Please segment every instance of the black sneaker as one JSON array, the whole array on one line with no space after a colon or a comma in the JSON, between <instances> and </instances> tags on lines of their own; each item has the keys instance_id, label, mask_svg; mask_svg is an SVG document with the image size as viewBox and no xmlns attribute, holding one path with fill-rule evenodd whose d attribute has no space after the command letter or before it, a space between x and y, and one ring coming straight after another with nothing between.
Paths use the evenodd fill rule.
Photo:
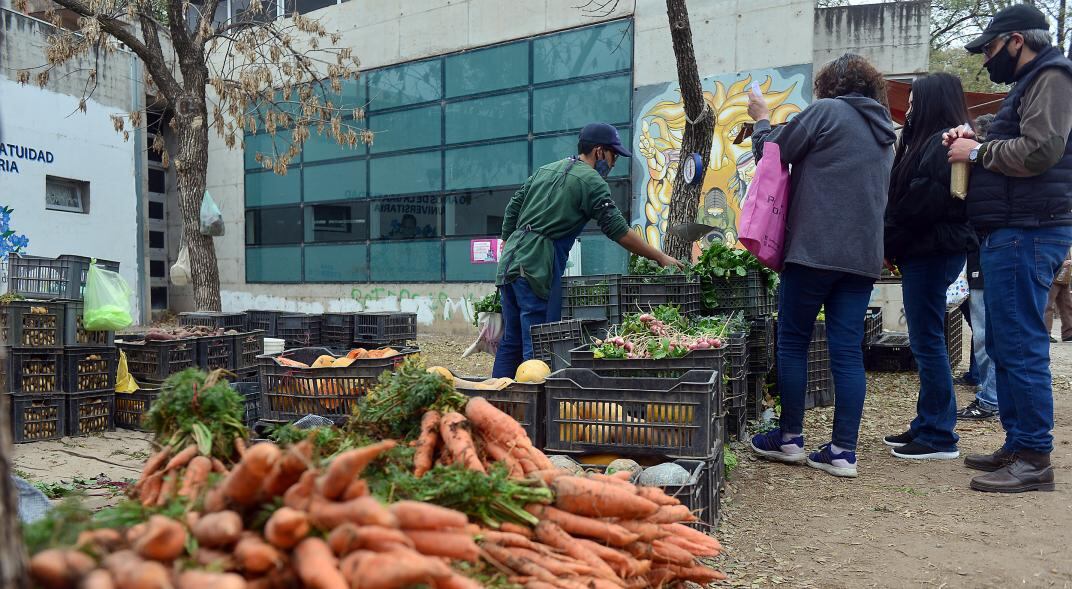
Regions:
<instances>
[{"instance_id":1,"label":"black sneaker","mask_svg":"<svg viewBox=\"0 0 1072 589\"><path fill-rule=\"evenodd\" d=\"M893 456L904 459L927 460L951 460L958 459L960 455L959 451L955 450L950 452L941 452L917 442L913 441L899 448L894 448L891 452Z\"/></svg>"},{"instance_id":2,"label":"black sneaker","mask_svg":"<svg viewBox=\"0 0 1072 589\"><path fill-rule=\"evenodd\" d=\"M901 434L895 435L888 435L883 438L883 442L888 446L895 448L900 448L912 442L914 438L911 433L911 429Z\"/></svg>"},{"instance_id":3,"label":"black sneaker","mask_svg":"<svg viewBox=\"0 0 1072 589\"><path fill-rule=\"evenodd\" d=\"M979 386L979 382L971 378L970 379L966 372L965 374L954 377L953 382L955 385L964 386L975 387Z\"/></svg>"},{"instance_id":4,"label":"black sneaker","mask_svg":"<svg viewBox=\"0 0 1072 589\"><path fill-rule=\"evenodd\" d=\"M998 416L998 411L984 408L979 403L976 398L968 406L957 412L957 420L985 420L992 419Z\"/></svg>"}]
</instances>

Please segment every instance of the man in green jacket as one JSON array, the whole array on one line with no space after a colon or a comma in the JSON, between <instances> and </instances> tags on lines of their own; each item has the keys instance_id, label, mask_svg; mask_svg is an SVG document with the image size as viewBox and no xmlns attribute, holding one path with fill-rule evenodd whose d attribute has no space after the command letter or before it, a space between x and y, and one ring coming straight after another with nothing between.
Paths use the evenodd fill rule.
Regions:
<instances>
[{"instance_id":1,"label":"man in green jacket","mask_svg":"<svg viewBox=\"0 0 1072 589\"><path fill-rule=\"evenodd\" d=\"M631 157L631 153L623 147L617 130L609 124L594 123L586 126L580 131L577 155L544 166L531 176L509 202L504 219L502 237L504 243L498 268L496 283L500 291L503 320L503 333L498 349L493 371L493 377L513 377L521 361L533 358L530 330L532 325L558 321L561 315L561 280L571 248L586 224L594 219L604 234L630 252L652 260L663 266L681 264L643 241L635 232L630 231L628 223L614 203L606 179L619 157Z\"/></svg>"}]
</instances>

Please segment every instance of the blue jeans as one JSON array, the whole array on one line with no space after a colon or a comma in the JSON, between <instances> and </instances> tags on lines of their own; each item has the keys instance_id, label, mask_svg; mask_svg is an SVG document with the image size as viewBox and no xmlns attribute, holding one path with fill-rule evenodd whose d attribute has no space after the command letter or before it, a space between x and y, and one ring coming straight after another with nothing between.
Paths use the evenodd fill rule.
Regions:
<instances>
[{"instance_id":1,"label":"blue jeans","mask_svg":"<svg viewBox=\"0 0 1072 589\"><path fill-rule=\"evenodd\" d=\"M955 452L959 438L955 432L957 406L953 385L945 334L947 288L956 280L965 263L966 256L962 253L950 255L916 256L899 259L898 266L901 270L904 308L909 331L910 346L918 366L920 386L917 402L917 415L910 426L913 439L921 444L940 452Z\"/></svg>"},{"instance_id":2,"label":"blue jeans","mask_svg":"<svg viewBox=\"0 0 1072 589\"><path fill-rule=\"evenodd\" d=\"M802 434L805 405L805 390L807 382L807 355L815 320L821 307L825 305L827 334L829 342L830 362L835 392L835 410L832 442L844 450L855 450L857 442L866 388L862 351L864 328L863 321L872 292L874 279L839 271L823 270L789 263L782 273L779 305L777 365L782 407L780 426L783 433Z\"/></svg>"},{"instance_id":3,"label":"blue jeans","mask_svg":"<svg viewBox=\"0 0 1072 589\"><path fill-rule=\"evenodd\" d=\"M1023 450L1044 453L1052 452L1054 417L1049 352L1050 342L1043 318L1049 290L1056 272L1072 246L1072 226L1030 229L1004 228L990 232L981 247L980 261L985 278L986 328L986 349L995 364L1000 421L1006 433L1005 448L1011 451Z\"/></svg>"},{"instance_id":4,"label":"blue jeans","mask_svg":"<svg viewBox=\"0 0 1072 589\"><path fill-rule=\"evenodd\" d=\"M969 299L972 309L971 315L972 319L972 345L974 360L978 367L979 379L979 387L975 398L983 409L997 410L998 406L995 369L992 361L987 353L985 341L986 327L985 295L983 289L974 289L970 291Z\"/></svg>"},{"instance_id":5,"label":"blue jeans","mask_svg":"<svg viewBox=\"0 0 1072 589\"><path fill-rule=\"evenodd\" d=\"M549 302L536 296L524 278L518 278L513 282L499 288L503 322L503 332L496 354L492 376L496 378L505 377L514 378L518 367L522 362L533 358L533 350L530 330L531 326L559 320L561 305L560 300L555 309L549 309ZM548 317L551 312L556 314L555 318Z\"/></svg>"}]
</instances>

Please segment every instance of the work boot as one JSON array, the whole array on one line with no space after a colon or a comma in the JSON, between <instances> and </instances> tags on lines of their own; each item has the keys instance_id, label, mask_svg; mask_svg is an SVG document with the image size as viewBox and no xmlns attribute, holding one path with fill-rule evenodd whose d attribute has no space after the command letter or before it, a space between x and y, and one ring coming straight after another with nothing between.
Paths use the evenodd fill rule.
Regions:
<instances>
[{"instance_id":1,"label":"work boot","mask_svg":"<svg viewBox=\"0 0 1072 589\"><path fill-rule=\"evenodd\" d=\"M1007 450L1004 446L992 454L970 454L965 457L965 466L972 469L990 472L996 471L1012 463L1016 458L1016 453Z\"/></svg>"},{"instance_id":2,"label":"work boot","mask_svg":"<svg viewBox=\"0 0 1072 589\"><path fill-rule=\"evenodd\" d=\"M1016 454L1016 460L1002 468L993 472L975 477L971 481L970 485L973 490L985 492L1012 493L1019 493L1031 491L1055 491L1055 486L1053 469L1050 463L1049 454L1025 451L1021 451Z\"/></svg>"}]
</instances>

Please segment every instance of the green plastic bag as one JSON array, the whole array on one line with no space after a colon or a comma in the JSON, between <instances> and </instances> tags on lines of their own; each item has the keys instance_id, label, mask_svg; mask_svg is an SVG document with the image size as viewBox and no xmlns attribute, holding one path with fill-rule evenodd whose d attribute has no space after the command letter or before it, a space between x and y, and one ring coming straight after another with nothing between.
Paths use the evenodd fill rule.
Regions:
<instances>
[{"instance_id":1,"label":"green plastic bag","mask_svg":"<svg viewBox=\"0 0 1072 589\"><path fill-rule=\"evenodd\" d=\"M87 282L84 291L84 301L83 322L86 330L99 331L116 331L127 327L133 323L130 307L130 298L133 292L119 273L99 268L93 258L87 276Z\"/></svg>"}]
</instances>

